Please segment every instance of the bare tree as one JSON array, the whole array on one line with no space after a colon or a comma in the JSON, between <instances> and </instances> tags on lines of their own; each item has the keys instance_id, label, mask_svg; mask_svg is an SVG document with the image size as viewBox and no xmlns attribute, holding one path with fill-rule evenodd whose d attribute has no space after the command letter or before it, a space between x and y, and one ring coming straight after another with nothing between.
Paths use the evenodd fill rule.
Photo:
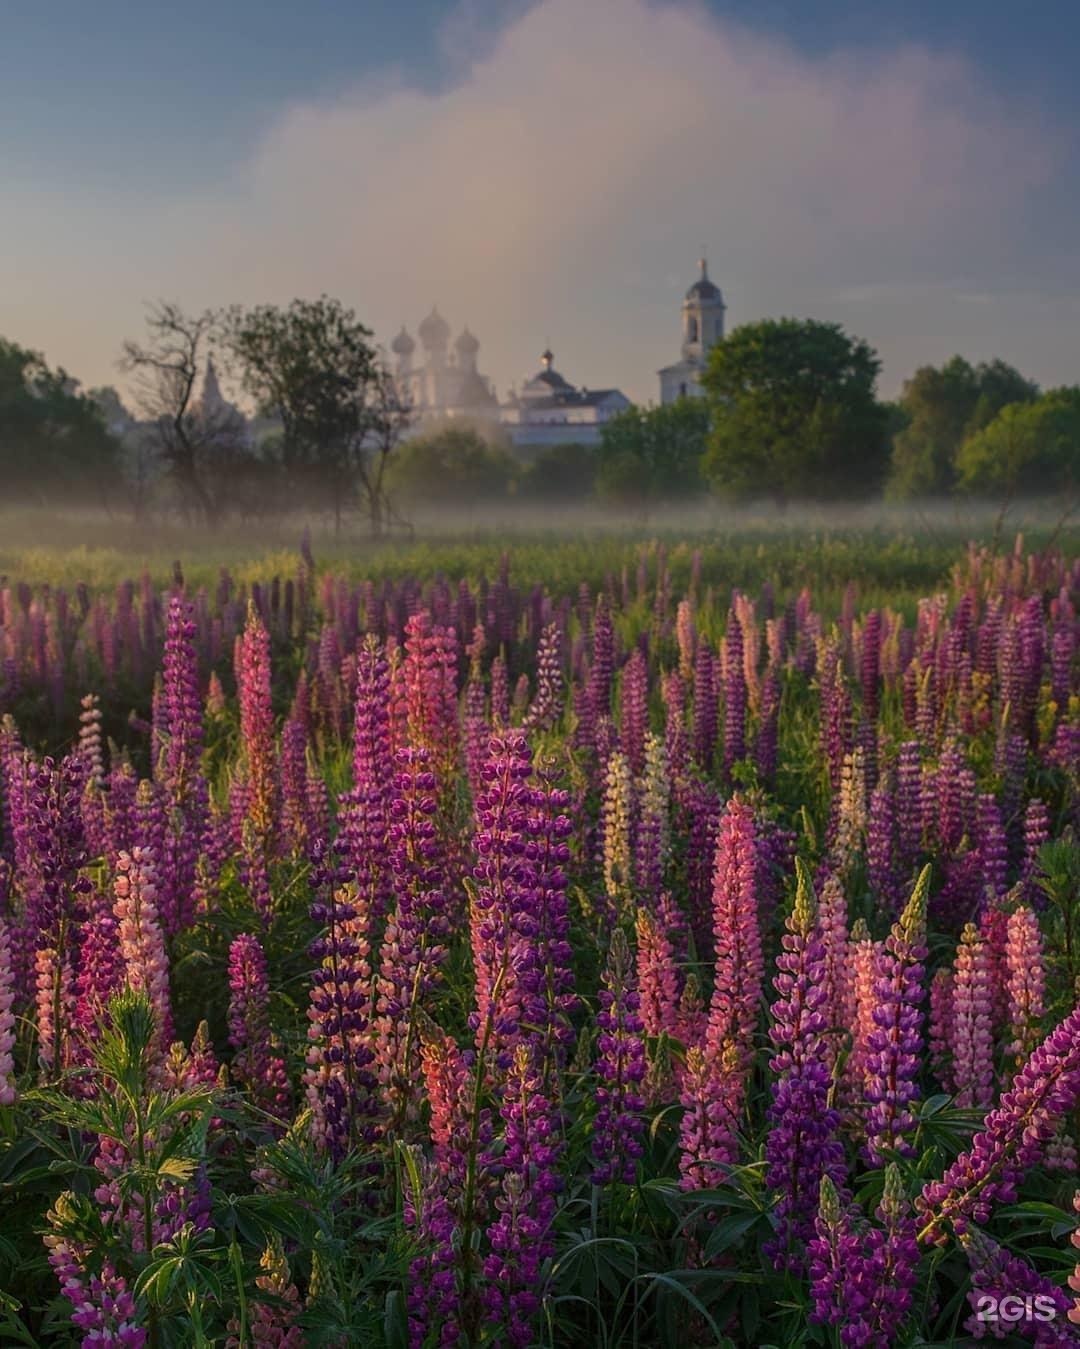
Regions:
<instances>
[{"instance_id":1,"label":"bare tree","mask_svg":"<svg viewBox=\"0 0 1080 1349\"><path fill-rule=\"evenodd\" d=\"M368 404L370 422L365 444L365 454L360 463L359 472L363 496L367 506L371 531L378 538L386 526L397 525L411 530L411 525L397 514L386 492L385 475L390 455L401 441L413 420L413 409L406 395L390 371L384 366L380 366L369 387Z\"/></svg>"},{"instance_id":2,"label":"bare tree","mask_svg":"<svg viewBox=\"0 0 1080 1349\"><path fill-rule=\"evenodd\" d=\"M223 510L212 485L223 469L243 451L245 434L243 419L223 399L218 406L208 406L206 398L197 403L193 392L209 358L219 320L213 310L190 316L174 302L159 301L149 307L145 342L125 341L119 369L133 376L133 387L140 411L148 423L147 434L178 489L183 509L201 514L208 526L215 527Z\"/></svg>"}]
</instances>

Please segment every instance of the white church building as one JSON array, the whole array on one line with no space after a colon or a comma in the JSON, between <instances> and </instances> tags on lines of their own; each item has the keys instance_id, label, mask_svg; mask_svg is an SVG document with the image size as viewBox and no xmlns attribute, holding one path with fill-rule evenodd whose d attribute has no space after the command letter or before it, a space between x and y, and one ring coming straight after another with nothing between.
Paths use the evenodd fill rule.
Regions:
<instances>
[{"instance_id":1,"label":"white church building","mask_svg":"<svg viewBox=\"0 0 1080 1349\"><path fill-rule=\"evenodd\" d=\"M705 369L709 352L724 336L726 306L721 291L708 276L707 263L703 257L699 262L700 276L687 290L682 306L682 343L680 360L658 371L660 383L660 400L663 405L683 396L701 396L705 393L700 384L700 378Z\"/></svg>"}]
</instances>

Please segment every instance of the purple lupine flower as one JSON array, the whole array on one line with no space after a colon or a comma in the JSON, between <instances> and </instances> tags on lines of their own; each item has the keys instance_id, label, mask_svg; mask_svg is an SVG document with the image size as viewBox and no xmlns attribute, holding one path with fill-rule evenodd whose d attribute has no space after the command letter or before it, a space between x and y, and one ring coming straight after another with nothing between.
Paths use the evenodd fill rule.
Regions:
<instances>
[{"instance_id":1,"label":"purple lupine flower","mask_svg":"<svg viewBox=\"0 0 1080 1349\"><path fill-rule=\"evenodd\" d=\"M519 731L492 738L490 757L484 771L485 790L477 801L476 865L473 874L478 883L470 907L470 929L475 977L476 1008L470 1019L478 1050L494 1057L503 1072L509 1065L509 1052L522 1035L521 1019L542 1027L557 1042L566 1039L565 1016L572 1001L564 866L570 855L565 841L574 826L565 813L570 797L548 786L531 786L532 758L526 739Z\"/></svg>"},{"instance_id":2,"label":"purple lupine flower","mask_svg":"<svg viewBox=\"0 0 1080 1349\"><path fill-rule=\"evenodd\" d=\"M126 1283L108 1258L104 1259L99 1273L88 1272L89 1248L62 1236L56 1231L47 1233L43 1239L49 1253L48 1260L59 1281L61 1293L73 1306L71 1322L83 1335L81 1345L96 1349L106 1346L119 1346L123 1349L143 1349L148 1340L148 1331L139 1324L142 1316ZM48 1215L50 1223L57 1225L69 1221L72 1214L70 1192L63 1192Z\"/></svg>"},{"instance_id":3,"label":"purple lupine flower","mask_svg":"<svg viewBox=\"0 0 1080 1349\"><path fill-rule=\"evenodd\" d=\"M1005 1318L1003 1304L1009 1298L1045 1299L1037 1306L1051 1308L1054 1314L1047 1320L1030 1320L1022 1329L1024 1337L1030 1336L1036 1345L1054 1346L1080 1343L1080 1333L1069 1324L1070 1300L1060 1287L1038 1274L1027 1261L1008 1252L983 1232L969 1228L959 1233L959 1240L967 1256L971 1270L972 1284L968 1299L974 1313L964 1324L964 1328L977 1340L989 1334L998 1340L1016 1328L1014 1321Z\"/></svg>"},{"instance_id":4,"label":"purple lupine flower","mask_svg":"<svg viewBox=\"0 0 1080 1349\"><path fill-rule=\"evenodd\" d=\"M834 797L840 792L844 760L851 749L851 707L838 646L834 638L822 642L819 675L821 714L822 755L828 770L830 783Z\"/></svg>"},{"instance_id":5,"label":"purple lupine flower","mask_svg":"<svg viewBox=\"0 0 1080 1349\"><path fill-rule=\"evenodd\" d=\"M15 1021L12 1009L15 998L15 981L11 945L6 921L0 916L0 1108L14 1105L16 1098L14 1072Z\"/></svg>"},{"instance_id":6,"label":"purple lupine flower","mask_svg":"<svg viewBox=\"0 0 1080 1349\"><path fill-rule=\"evenodd\" d=\"M729 614L726 634L724 640L725 661L724 666L724 723L723 768L725 776L729 778L734 765L746 756L746 741L747 686L744 665L744 651L743 628L733 609Z\"/></svg>"},{"instance_id":7,"label":"purple lupine flower","mask_svg":"<svg viewBox=\"0 0 1080 1349\"><path fill-rule=\"evenodd\" d=\"M595 1161L592 1177L593 1184L600 1186L616 1182L632 1184L636 1174L636 1163L643 1153L642 1138L645 1125L642 1085L647 1067L638 986L624 931L617 929L613 932L596 1017L598 1030L595 1072L600 1084L595 1091L598 1108L594 1123L592 1150Z\"/></svg>"},{"instance_id":8,"label":"purple lupine flower","mask_svg":"<svg viewBox=\"0 0 1080 1349\"><path fill-rule=\"evenodd\" d=\"M358 649L351 789L342 798L341 833L350 869L356 879L359 895L375 922L385 914L392 892L389 865L389 826L394 774L389 722L390 674L385 648L370 634Z\"/></svg>"},{"instance_id":9,"label":"purple lupine flower","mask_svg":"<svg viewBox=\"0 0 1080 1349\"><path fill-rule=\"evenodd\" d=\"M692 750L695 763L705 771L709 771L715 751L718 715L715 664L713 653L707 642L703 638L698 644L695 658L692 712Z\"/></svg>"},{"instance_id":10,"label":"purple lupine flower","mask_svg":"<svg viewBox=\"0 0 1080 1349\"><path fill-rule=\"evenodd\" d=\"M902 893L902 883L896 858L898 851L896 809L891 779L886 775L879 780L871 795L867 831L867 859L869 879L873 890L879 896L888 912L896 913Z\"/></svg>"},{"instance_id":11,"label":"purple lupine flower","mask_svg":"<svg viewBox=\"0 0 1080 1349\"><path fill-rule=\"evenodd\" d=\"M861 679L864 717L871 724L877 720L880 703L879 687L882 631L881 615L876 609L866 613L863 626L860 672Z\"/></svg>"},{"instance_id":12,"label":"purple lupine flower","mask_svg":"<svg viewBox=\"0 0 1080 1349\"><path fill-rule=\"evenodd\" d=\"M501 1194L496 1203L500 1216L486 1229L491 1252L484 1261L486 1322L498 1328L496 1338L521 1349L536 1342L536 1318L544 1300L543 1265L555 1253L551 1230L562 1182L558 1169L560 1145L554 1107L544 1093L542 1075L527 1044L519 1043L514 1052L500 1106L504 1129L504 1150L501 1157Z\"/></svg>"},{"instance_id":13,"label":"purple lupine flower","mask_svg":"<svg viewBox=\"0 0 1080 1349\"><path fill-rule=\"evenodd\" d=\"M976 847L982 879L983 904L1003 896L1007 888L1008 847L1005 832L997 802L992 794L980 794L976 801L975 824Z\"/></svg>"},{"instance_id":14,"label":"purple lupine flower","mask_svg":"<svg viewBox=\"0 0 1080 1349\"><path fill-rule=\"evenodd\" d=\"M779 1268L800 1268L803 1262L801 1247L812 1236L822 1177L827 1176L841 1186L845 1178L843 1148L838 1137L840 1113L828 1104L831 1078L826 1055L825 983L825 947L816 923L815 902L809 874L801 859L797 859L798 887L793 910L787 920L773 985L778 996L772 1005L771 1040L777 1051L768 1065L775 1076L767 1115L771 1126L766 1142L766 1182L777 1194L775 1209L778 1230L765 1249Z\"/></svg>"},{"instance_id":15,"label":"purple lupine flower","mask_svg":"<svg viewBox=\"0 0 1080 1349\"><path fill-rule=\"evenodd\" d=\"M900 746L897 764L896 813L899 862L905 873L915 866L922 850L924 809L922 795L922 771L919 741L906 741Z\"/></svg>"},{"instance_id":16,"label":"purple lupine flower","mask_svg":"<svg viewBox=\"0 0 1080 1349\"><path fill-rule=\"evenodd\" d=\"M397 904L388 917L382 943L376 989L375 1015L372 1024L376 1071L383 1099L399 1125L415 1114L419 1043L412 1024L414 1013L436 988L449 934L445 858L435 826L438 780L432 768L432 753L426 748L401 748L395 754L397 770L388 839Z\"/></svg>"},{"instance_id":17,"label":"purple lupine flower","mask_svg":"<svg viewBox=\"0 0 1080 1349\"><path fill-rule=\"evenodd\" d=\"M883 1227L868 1226L855 1205L843 1203L829 1177L823 1177L815 1234L809 1245L811 1288L814 1304L811 1321L837 1327L841 1345L861 1349L889 1349L896 1341L896 1333L911 1307L920 1254L914 1224L898 1168L891 1162L886 1169L883 1197L876 1214Z\"/></svg>"},{"instance_id":18,"label":"purple lupine flower","mask_svg":"<svg viewBox=\"0 0 1080 1349\"><path fill-rule=\"evenodd\" d=\"M1043 898L1036 879L1039 873L1039 852L1050 836L1049 812L1045 803L1038 798L1032 797L1026 808L1024 818L1024 851L1021 873L1022 894L1026 903L1039 906Z\"/></svg>"},{"instance_id":19,"label":"purple lupine flower","mask_svg":"<svg viewBox=\"0 0 1080 1349\"><path fill-rule=\"evenodd\" d=\"M313 1110L315 1136L336 1161L372 1137L377 1108L375 1079L370 1067L374 1055L368 1045L371 996L370 945L363 902L346 888L336 888L332 875L317 873L316 882L327 896L313 903L312 916L324 932L312 945L311 953L318 963L313 973L308 1013L309 1027L304 1084L306 1097Z\"/></svg>"},{"instance_id":20,"label":"purple lupine flower","mask_svg":"<svg viewBox=\"0 0 1080 1349\"><path fill-rule=\"evenodd\" d=\"M948 1223L957 1231L965 1230L968 1223L985 1224L995 1203L1014 1203L1019 1183L1026 1169L1035 1164L1053 1136L1058 1122L1080 1101L1080 1007L1076 1008L1050 1033L1028 1059L972 1141L971 1148L961 1153L939 1181L928 1182L917 1202L924 1223L919 1240L941 1243Z\"/></svg>"},{"instance_id":21,"label":"purple lupine flower","mask_svg":"<svg viewBox=\"0 0 1080 1349\"><path fill-rule=\"evenodd\" d=\"M633 775L638 775L643 771L645 762L645 741L648 730L648 671L646 659L640 647L635 646L623 668L621 687L620 745Z\"/></svg>"},{"instance_id":22,"label":"purple lupine flower","mask_svg":"<svg viewBox=\"0 0 1080 1349\"><path fill-rule=\"evenodd\" d=\"M874 964L876 1004L872 1013L874 1028L867 1041L865 1097L868 1102L866 1156L872 1165L884 1165L894 1150L905 1156L911 1155L911 1146L905 1135L913 1129L915 1122L911 1107L918 1094L916 1079L921 1049L921 1035L924 961L926 955L925 934L930 868L925 866L903 913L878 953Z\"/></svg>"},{"instance_id":23,"label":"purple lupine flower","mask_svg":"<svg viewBox=\"0 0 1080 1349\"><path fill-rule=\"evenodd\" d=\"M311 817L311 803L308 790L307 734L303 721L291 715L283 726L281 738L280 773L280 794L282 839L286 850L294 857L301 857L309 853L316 831L315 824Z\"/></svg>"},{"instance_id":24,"label":"purple lupine flower","mask_svg":"<svg viewBox=\"0 0 1080 1349\"><path fill-rule=\"evenodd\" d=\"M289 1105L289 1094L284 1062L272 1045L269 1015L269 987L265 954L256 936L242 933L231 942L229 952L229 974L230 999L228 1021L230 1043L236 1052L232 1070L262 1108L282 1119Z\"/></svg>"},{"instance_id":25,"label":"purple lupine flower","mask_svg":"<svg viewBox=\"0 0 1080 1349\"><path fill-rule=\"evenodd\" d=\"M590 725L597 728L602 720L611 716L611 692L615 666L616 640L610 610L606 599L602 596L597 604L593 627L592 653L587 690Z\"/></svg>"}]
</instances>

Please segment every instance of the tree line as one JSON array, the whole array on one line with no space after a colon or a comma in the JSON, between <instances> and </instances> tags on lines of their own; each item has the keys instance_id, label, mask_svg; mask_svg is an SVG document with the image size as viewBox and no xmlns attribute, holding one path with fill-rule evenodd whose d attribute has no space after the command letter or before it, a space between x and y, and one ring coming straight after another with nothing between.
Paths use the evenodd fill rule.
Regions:
<instances>
[{"instance_id":1,"label":"tree line","mask_svg":"<svg viewBox=\"0 0 1080 1349\"><path fill-rule=\"evenodd\" d=\"M1002 360L972 365L961 357L916 370L894 403L878 398L879 359L869 345L832 323L784 318L742 325L714 347L702 378L702 396L625 410L603 427L599 445L556 444L523 464L500 428L455 423L411 436L412 411L373 343L373 333L336 299L191 313L163 301L149 308L143 337L125 342L119 364L128 379L140 419L125 426L115 390L80 391L75 380L16 343L0 340L0 476L8 499L66 499L128 505L138 516L162 501L213 527L230 514L301 508L328 511L339 526L346 511L360 514L375 535L404 520L402 512L420 503L495 501L514 496L539 502L594 497L628 507L713 494L731 499L920 499L965 493L1007 501L1022 495L1058 495L1070 503L1080 481L1080 387L1043 390ZM246 418L223 397L209 398L204 384L208 359L247 399L255 414Z\"/></svg>"}]
</instances>

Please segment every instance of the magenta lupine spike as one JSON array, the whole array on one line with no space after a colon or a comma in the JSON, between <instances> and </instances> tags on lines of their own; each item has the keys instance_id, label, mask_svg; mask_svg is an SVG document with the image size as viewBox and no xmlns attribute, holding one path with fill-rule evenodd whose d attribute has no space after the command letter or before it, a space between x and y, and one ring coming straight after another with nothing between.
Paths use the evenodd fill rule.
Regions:
<instances>
[{"instance_id":1,"label":"magenta lupine spike","mask_svg":"<svg viewBox=\"0 0 1080 1349\"><path fill-rule=\"evenodd\" d=\"M158 1052L162 1054L173 1038L168 959L157 904L156 873L153 854L137 846L131 854L124 852L119 855L114 886L114 913L118 926L118 944L124 960L126 982L131 988L145 993L154 1011Z\"/></svg>"},{"instance_id":2,"label":"magenta lupine spike","mask_svg":"<svg viewBox=\"0 0 1080 1349\"><path fill-rule=\"evenodd\" d=\"M718 1055L725 1042L733 1039L740 1064L747 1070L753 1059L763 976L763 964L758 914L758 855L754 817L750 806L735 796L728 803L721 818L718 833L713 880L714 987L710 1007L707 1044Z\"/></svg>"},{"instance_id":3,"label":"magenta lupine spike","mask_svg":"<svg viewBox=\"0 0 1080 1349\"><path fill-rule=\"evenodd\" d=\"M669 916L672 905L668 895L663 895L655 913L643 908L638 909L636 920L637 943L636 954L641 1017L646 1035L655 1038L663 1034L678 1039L680 1035L680 1004L683 983Z\"/></svg>"},{"instance_id":4,"label":"magenta lupine spike","mask_svg":"<svg viewBox=\"0 0 1080 1349\"><path fill-rule=\"evenodd\" d=\"M391 808L390 859L397 905L388 917L381 947L374 1020L372 1024L375 1068L383 1098L398 1127L415 1114L420 1044L413 1024L417 1007L421 1007L436 987L449 933L446 899L445 860L435 826L438 784L428 749L399 749L395 755L398 771Z\"/></svg>"},{"instance_id":5,"label":"magenta lupine spike","mask_svg":"<svg viewBox=\"0 0 1080 1349\"><path fill-rule=\"evenodd\" d=\"M253 604L249 606L246 627L236 642L236 675L240 712L240 726L247 769L247 812L254 826L260 845L268 850L272 847L277 820L277 790L271 686L270 638Z\"/></svg>"},{"instance_id":6,"label":"magenta lupine spike","mask_svg":"<svg viewBox=\"0 0 1080 1349\"><path fill-rule=\"evenodd\" d=\"M373 636L367 636L358 651L352 772L353 785L342 800L341 831L350 868L356 878L358 892L376 922L385 914L392 892L389 864L389 826L394 777L389 725L390 671L384 648Z\"/></svg>"},{"instance_id":7,"label":"magenta lupine spike","mask_svg":"<svg viewBox=\"0 0 1080 1349\"><path fill-rule=\"evenodd\" d=\"M814 1303L810 1321L838 1327L839 1344L857 1349L892 1349L898 1330L912 1305L920 1254L910 1207L897 1166L890 1164L886 1169L884 1193L876 1214L883 1227L868 1226L856 1204L843 1201L828 1177L823 1178L814 1237L809 1244L811 1291Z\"/></svg>"},{"instance_id":8,"label":"magenta lupine spike","mask_svg":"<svg viewBox=\"0 0 1080 1349\"><path fill-rule=\"evenodd\" d=\"M403 672L410 742L431 750L435 770L443 784L448 783L456 762L459 742L457 694L457 639L453 630L433 624L427 610L410 616L406 626Z\"/></svg>"},{"instance_id":9,"label":"magenta lupine spike","mask_svg":"<svg viewBox=\"0 0 1080 1349\"><path fill-rule=\"evenodd\" d=\"M957 851L965 834L971 830L974 822L974 778L956 741L951 739L942 749L936 781L936 833L942 851L951 854Z\"/></svg>"},{"instance_id":10,"label":"magenta lupine spike","mask_svg":"<svg viewBox=\"0 0 1080 1349\"><path fill-rule=\"evenodd\" d=\"M203 733L198 658L195 645L197 634L193 605L177 594L170 602L165 638L163 668L163 708L166 739L164 781L174 806L191 812L196 826L205 808L205 786L201 772Z\"/></svg>"},{"instance_id":11,"label":"magenta lupine spike","mask_svg":"<svg viewBox=\"0 0 1080 1349\"><path fill-rule=\"evenodd\" d=\"M694 759L698 766L707 771L711 765L716 746L718 715L715 664L713 653L707 642L703 640L698 643L695 664L692 715L692 746Z\"/></svg>"},{"instance_id":12,"label":"magenta lupine spike","mask_svg":"<svg viewBox=\"0 0 1080 1349\"><path fill-rule=\"evenodd\" d=\"M867 1044L865 1097L868 1102L866 1156L872 1165L884 1165L893 1150L907 1157L912 1151L907 1136L915 1126L912 1104L918 1096L917 1076L921 1046L921 1034L926 921L930 868L926 866L921 873L906 907L876 958L874 989L877 1001L872 1013L874 1027Z\"/></svg>"},{"instance_id":13,"label":"magenta lupine spike","mask_svg":"<svg viewBox=\"0 0 1080 1349\"><path fill-rule=\"evenodd\" d=\"M954 1040L953 1023L953 999L954 971L943 968L935 972L930 984L928 1041L932 1068L943 1089L948 1092L953 1092L952 1056Z\"/></svg>"},{"instance_id":14,"label":"magenta lupine spike","mask_svg":"<svg viewBox=\"0 0 1080 1349\"><path fill-rule=\"evenodd\" d=\"M771 1007L773 1022L769 1033L775 1052L768 1065L774 1075L771 1103L766 1113L771 1127L766 1140L766 1184L776 1192L777 1231L764 1249L779 1268L801 1268L803 1247L812 1236L822 1176L841 1186L845 1178L843 1147L838 1138L840 1113L829 1104L831 1077L826 1051L825 947L817 925L813 890L806 864L797 858L798 888L792 912L788 917L773 982L777 997Z\"/></svg>"},{"instance_id":15,"label":"magenta lupine spike","mask_svg":"<svg viewBox=\"0 0 1080 1349\"><path fill-rule=\"evenodd\" d=\"M1019 1063L1031 1053L1038 1042L1045 1009L1045 962L1044 945L1037 915L1028 906L1021 906L1008 916L1006 950L1006 987L1008 1003L1008 1020L1005 1053Z\"/></svg>"},{"instance_id":16,"label":"magenta lupine spike","mask_svg":"<svg viewBox=\"0 0 1080 1349\"><path fill-rule=\"evenodd\" d=\"M524 1349L536 1341L536 1322L544 1294L542 1269L555 1250L551 1230L562 1180L557 1169L561 1147L553 1106L545 1094L542 1076L526 1044L519 1044L513 1055L501 1104L505 1144L502 1156L501 1194L496 1203L500 1215L486 1230L492 1253L484 1260L486 1319L488 1324L500 1328L495 1334L501 1342Z\"/></svg>"},{"instance_id":17,"label":"magenta lupine spike","mask_svg":"<svg viewBox=\"0 0 1080 1349\"><path fill-rule=\"evenodd\" d=\"M284 1119L289 1103L288 1084L283 1060L272 1046L269 1013L269 987L265 954L257 938L250 934L241 934L230 943L228 972L230 992L228 1022L230 1043L236 1052L232 1066L233 1072L262 1109Z\"/></svg>"},{"instance_id":18,"label":"magenta lupine spike","mask_svg":"<svg viewBox=\"0 0 1080 1349\"><path fill-rule=\"evenodd\" d=\"M1038 1161L1054 1134L1057 1124L1080 1101L1080 1006L1064 1019L1029 1057L993 1110L988 1113L983 1129L976 1134L969 1149L961 1153L939 1181L927 1182L917 1203L923 1222L920 1241L942 1242L947 1225L962 1231L968 1223L985 1224L995 1203L1010 1203L1015 1200L1019 1183L1027 1169Z\"/></svg>"},{"instance_id":19,"label":"magenta lupine spike","mask_svg":"<svg viewBox=\"0 0 1080 1349\"><path fill-rule=\"evenodd\" d=\"M546 1042L564 1043L566 1037L565 1014L573 1003L564 867L570 853L565 841L574 827L565 812L570 798L547 785L531 787L532 757L525 737L517 731L492 738L490 756L484 771L485 790L477 801L476 865L472 871L477 883L470 905L470 929L475 979L475 1012L469 1017L478 1049L506 1071L513 1045L523 1037L522 1019Z\"/></svg>"},{"instance_id":20,"label":"magenta lupine spike","mask_svg":"<svg viewBox=\"0 0 1080 1349\"><path fill-rule=\"evenodd\" d=\"M743 628L733 609L729 614L726 634L724 640L724 722L723 769L725 776L729 778L734 765L746 756L747 682L744 667L744 651Z\"/></svg>"},{"instance_id":21,"label":"magenta lupine spike","mask_svg":"<svg viewBox=\"0 0 1080 1349\"><path fill-rule=\"evenodd\" d=\"M247 891L251 906L263 921L264 926L269 926L272 920L274 908L273 896L265 848L253 820L249 816L242 821L242 831L239 872L241 881Z\"/></svg>"},{"instance_id":22,"label":"magenta lupine spike","mask_svg":"<svg viewBox=\"0 0 1080 1349\"><path fill-rule=\"evenodd\" d=\"M974 925L969 923L965 928L957 951L953 985L951 1026L953 1055L953 1078L957 1105L962 1108L986 1109L993 1097L993 1044L991 1014L992 1003L991 980L987 948Z\"/></svg>"},{"instance_id":23,"label":"magenta lupine spike","mask_svg":"<svg viewBox=\"0 0 1080 1349\"><path fill-rule=\"evenodd\" d=\"M975 835L981 873L984 902L988 902L1003 896L1007 888L1008 849L1005 832L997 802L992 794L981 794L977 797L975 819Z\"/></svg>"},{"instance_id":24,"label":"magenta lupine spike","mask_svg":"<svg viewBox=\"0 0 1080 1349\"><path fill-rule=\"evenodd\" d=\"M118 926L109 897L96 889L88 905L88 920L84 927L79 956L79 968L76 982L77 994L75 1021L81 1041L86 1047L95 1037L109 998L124 982L125 962L119 939Z\"/></svg>"},{"instance_id":25,"label":"magenta lupine spike","mask_svg":"<svg viewBox=\"0 0 1080 1349\"><path fill-rule=\"evenodd\" d=\"M714 1188L724 1183L727 1168L737 1164L739 1157L739 1127L745 1096L745 1072L742 1066L742 1054L734 1041L728 1041L717 1053L706 1045L693 1044L687 1051L680 1096L684 1112L680 1125L679 1154L680 1187L685 1190Z\"/></svg>"},{"instance_id":26,"label":"magenta lupine spike","mask_svg":"<svg viewBox=\"0 0 1080 1349\"><path fill-rule=\"evenodd\" d=\"M875 609L866 614L863 626L860 670L864 715L870 723L876 722L880 705L879 683L880 675L882 629L881 614Z\"/></svg>"},{"instance_id":27,"label":"magenta lupine spike","mask_svg":"<svg viewBox=\"0 0 1080 1349\"><path fill-rule=\"evenodd\" d=\"M620 747L628 762L631 772L636 776L644 770L645 754L645 741L648 730L648 673L646 660L641 648L636 646L623 667L621 687Z\"/></svg>"},{"instance_id":28,"label":"magenta lupine spike","mask_svg":"<svg viewBox=\"0 0 1080 1349\"><path fill-rule=\"evenodd\" d=\"M592 1149L594 1160L592 1184L605 1185L615 1182L632 1184L636 1175L636 1164L643 1152L642 1137L645 1126L642 1086L646 1071L646 1057L638 987L624 931L615 929L600 989L597 1015L597 1057L594 1067L598 1082L595 1092L597 1104Z\"/></svg>"},{"instance_id":29,"label":"magenta lupine spike","mask_svg":"<svg viewBox=\"0 0 1080 1349\"><path fill-rule=\"evenodd\" d=\"M1053 1312L1049 1319L1030 1320L1024 1338L1030 1337L1036 1345L1055 1346L1080 1343L1080 1336L1066 1324L1072 1303L1060 1287L1039 1275L1028 1262L1004 1249L983 1232L969 1229L959 1233L959 1240L967 1256L971 1270L972 1288L967 1297L974 1313L963 1325L974 1338L982 1338L988 1333L994 1338L1001 1339L1014 1328L1008 1299L1016 1299L1022 1308L1030 1305L1040 1313L1046 1308Z\"/></svg>"},{"instance_id":30,"label":"magenta lupine spike","mask_svg":"<svg viewBox=\"0 0 1080 1349\"><path fill-rule=\"evenodd\" d=\"M80 1342L84 1349L98 1349L102 1346L121 1346L125 1349L142 1349L148 1342L149 1331L140 1324L141 1316L132 1293L110 1259L105 1258L99 1273L90 1273L87 1267L91 1249L50 1231L43 1238L48 1254L49 1263L58 1279L61 1293L73 1306L71 1322L84 1335ZM63 1221L71 1211L71 1192L63 1192L48 1215L51 1222Z\"/></svg>"},{"instance_id":31,"label":"magenta lupine spike","mask_svg":"<svg viewBox=\"0 0 1080 1349\"><path fill-rule=\"evenodd\" d=\"M15 1038L15 1018L12 1010L15 999L15 975L8 926L0 916L0 1107L9 1107L15 1104L16 1099L14 1054Z\"/></svg>"}]
</instances>

